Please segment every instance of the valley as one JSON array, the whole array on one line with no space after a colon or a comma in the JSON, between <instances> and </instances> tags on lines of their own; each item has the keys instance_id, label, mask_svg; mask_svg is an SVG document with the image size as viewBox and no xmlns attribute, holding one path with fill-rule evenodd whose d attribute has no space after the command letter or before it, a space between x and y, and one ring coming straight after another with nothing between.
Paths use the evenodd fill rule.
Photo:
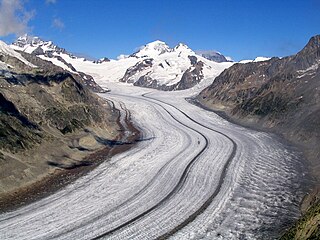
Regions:
<instances>
[{"instance_id":1,"label":"valley","mask_svg":"<svg viewBox=\"0 0 320 240\"><path fill-rule=\"evenodd\" d=\"M232 62L219 53L197 53L181 43L172 48L158 40L147 44L131 55L120 57L116 60L105 58L93 61L72 54L48 41L25 35L9 46L0 41L0 84L1 156L0 201L12 202L11 210L3 209L0 215L0 239L277 239L301 216L300 202L313 186L317 159L310 163L310 158L296 141L294 145L286 141L297 131L305 144L313 142L309 149L316 157L317 131L310 133L301 117L304 113L309 124L317 125L317 91L318 77L319 37L312 38L304 49L296 55L283 58L272 58L258 57L254 60ZM32 197L25 195L14 197L26 186L32 187L34 183L43 184L39 191L35 187ZM254 130L229 122L214 112L221 111L232 120L252 127L260 124L264 128ZM70 181L64 182L66 175L71 176L73 171L78 171ZM313 205L314 198L310 194L306 209ZM55 175L54 181L43 181L44 177ZM304 88L306 82L312 82L311 88ZM283 138L273 133L285 133ZM292 124L301 128L291 128ZM48 193L43 195L43 187Z\"/></svg>"},{"instance_id":2,"label":"valley","mask_svg":"<svg viewBox=\"0 0 320 240\"><path fill-rule=\"evenodd\" d=\"M303 183L299 180L301 175L306 174L304 166L300 162L295 151L268 134L249 130L229 123L218 116L188 103L184 98L194 94L194 89L183 93L168 93L128 86L122 83L110 85L111 93L100 95L114 101L118 109L121 103L131 110L132 118L142 133L142 137L136 147L112 157L110 161L103 163L88 174L53 195L12 212L0 215L0 230L2 238L7 239L123 239L150 239L171 237L175 239L206 239L219 238L238 239L242 237L254 239L278 234L299 215L298 203L305 191Z\"/></svg>"}]
</instances>

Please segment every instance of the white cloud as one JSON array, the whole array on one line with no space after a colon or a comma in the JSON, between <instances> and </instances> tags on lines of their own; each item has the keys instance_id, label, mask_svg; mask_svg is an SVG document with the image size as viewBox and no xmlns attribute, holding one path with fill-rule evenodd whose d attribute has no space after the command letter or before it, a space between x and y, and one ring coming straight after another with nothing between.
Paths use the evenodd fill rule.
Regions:
<instances>
[{"instance_id":1,"label":"white cloud","mask_svg":"<svg viewBox=\"0 0 320 240\"><path fill-rule=\"evenodd\" d=\"M26 11L23 6L22 1L18 0L0 0L0 36L6 36L10 34L13 34L20 35L28 31L28 23L30 19L34 16L35 11Z\"/></svg>"},{"instance_id":2,"label":"white cloud","mask_svg":"<svg viewBox=\"0 0 320 240\"><path fill-rule=\"evenodd\" d=\"M46 4L55 4L56 2L56 0L46 0Z\"/></svg>"},{"instance_id":3,"label":"white cloud","mask_svg":"<svg viewBox=\"0 0 320 240\"><path fill-rule=\"evenodd\" d=\"M124 59L129 57L129 55L126 55L122 54L118 56L117 59L118 60Z\"/></svg>"},{"instance_id":4,"label":"white cloud","mask_svg":"<svg viewBox=\"0 0 320 240\"><path fill-rule=\"evenodd\" d=\"M52 25L53 27L58 29L61 30L65 27L65 26L61 19L57 18L53 19Z\"/></svg>"}]
</instances>

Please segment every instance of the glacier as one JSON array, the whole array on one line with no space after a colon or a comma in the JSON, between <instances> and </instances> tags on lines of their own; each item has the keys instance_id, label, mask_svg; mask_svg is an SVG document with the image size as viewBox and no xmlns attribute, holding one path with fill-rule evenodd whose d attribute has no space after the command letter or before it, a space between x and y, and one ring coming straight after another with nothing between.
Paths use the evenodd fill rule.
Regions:
<instances>
[{"instance_id":1,"label":"glacier","mask_svg":"<svg viewBox=\"0 0 320 240\"><path fill-rule=\"evenodd\" d=\"M233 124L223 119L213 112L207 111L189 103L186 99L200 91L200 85L188 90L175 92L164 92L117 83L107 83L112 92L99 95L113 101L124 114L127 108L131 111L133 121L142 132L142 139L130 150L116 155L102 164L85 176L50 196L11 212L0 214L0 239L152 239L159 238L182 239L275 239L284 227L299 216L298 204L304 192L301 176L308 173L299 160L299 154L272 134L250 130Z\"/></svg>"}]
</instances>

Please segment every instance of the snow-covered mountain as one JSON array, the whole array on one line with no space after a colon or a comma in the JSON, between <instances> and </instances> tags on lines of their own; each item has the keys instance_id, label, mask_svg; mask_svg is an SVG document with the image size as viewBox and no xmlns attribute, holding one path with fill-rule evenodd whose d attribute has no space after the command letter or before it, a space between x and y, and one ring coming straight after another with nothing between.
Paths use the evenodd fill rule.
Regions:
<instances>
[{"instance_id":1,"label":"snow-covered mountain","mask_svg":"<svg viewBox=\"0 0 320 240\"><path fill-rule=\"evenodd\" d=\"M197 84L204 79L212 79L221 73L225 68L229 67L233 64L229 62L224 62L218 63L207 59L197 54L186 45L181 43L171 49L165 42L158 40L145 45L136 52L128 56L122 55L116 60L111 60L105 58L95 61L91 61L77 57L67 52L66 50L55 45L50 41L44 41L37 37L32 37L25 35L16 40L11 46L14 49L34 54L43 59L48 60L56 65L76 74L83 72L88 76L92 76L96 82L102 86L107 87L109 82L122 82L144 87L154 88L162 90L179 90L189 88Z\"/></svg>"},{"instance_id":2,"label":"snow-covered mountain","mask_svg":"<svg viewBox=\"0 0 320 240\"><path fill-rule=\"evenodd\" d=\"M220 53L216 51L210 50L199 50L195 52L197 53L195 54L197 54L209 60L214 61L219 63L222 62L233 62L229 60L226 57Z\"/></svg>"},{"instance_id":3,"label":"snow-covered mountain","mask_svg":"<svg viewBox=\"0 0 320 240\"><path fill-rule=\"evenodd\" d=\"M154 88L162 90L179 90L189 88L195 85L204 79L213 79L222 72L225 68L229 67L233 64L229 62L218 63L209 60L198 55L185 44L179 44L172 49L164 42L157 40L142 47L136 52L128 56L122 55L116 60L112 60L98 64L87 61L82 61L70 59L73 65L76 69L80 69L88 74L92 75L99 84L107 87L109 82L122 82L144 87Z\"/></svg>"},{"instance_id":4,"label":"snow-covered mountain","mask_svg":"<svg viewBox=\"0 0 320 240\"><path fill-rule=\"evenodd\" d=\"M231 65L230 63L225 63L221 64L216 62L211 61L203 57L198 55L186 45L181 43L173 48L171 48L165 43L161 41L154 41L144 46L137 52L129 56L129 58L136 58L137 60L135 64L127 69L124 75L119 80L122 82L133 83L133 85L160 89L163 90L180 90L190 88L197 84L205 78L212 78L218 75L222 70Z\"/></svg>"},{"instance_id":5,"label":"snow-covered mountain","mask_svg":"<svg viewBox=\"0 0 320 240\"><path fill-rule=\"evenodd\" d=\"M165 53L171 52L172 50L166 43L159 40L152 42L142 47L140 47L140 50L129 56L132 57L142 58L145 57L149 57L149 58L158 56Z\"/></svg>"},{"instance_id":6,"label":"snow-covered mountain","mask_svg":"<svg viewBox=\"0 0 320 240\"><path fill-rule=\"evenodd\" d=\"M26 52L30 54L40 55L58 53L67 53L66 50L55 45L54 45L52 41L45 41L35 36L30 36L26 34L17 39L11 46L14 49Z\"/></svg>"},{"instance_id":7,"label":"snow-covered mountain","mask_svg":"<svg viewBox=\"0 0 320 240\"><path fill-rule=\"evenodd\" d=\"M62 68L70 72L75 75L76 75L80 78L82 82L94 91L99 92L105 91L98 85L96 83L91 75L87 74L80 70L77 70L72 64L75 60L82 61L86 61L85 58L78 57L68 52L63 48L56 45L51 41L45 41L38 37L25 34L17 39L17 40L10 45L11 49L13 49L17 51L24 52L34 55L44 60L50 61L57 66ZM105 62L107 58L96 61L95 63Z\"/></svg>"},{"instance_id":8,"label":"snow-covered mountain","mask_svg":"<svg viewBox=\"0 0 320 240\"><path fill-rule=\"evenodd\" d=\"M75 60L77 57L56 45L51 41L45 41L38 37L25 34L17 39L15 42L10 45L12 49L25 52L31 54L35 55L43 59L48 60L60 67L71 72L75 73L77 72L70 62L64 61L65 55Z\"/></svg>"}]
</instances>

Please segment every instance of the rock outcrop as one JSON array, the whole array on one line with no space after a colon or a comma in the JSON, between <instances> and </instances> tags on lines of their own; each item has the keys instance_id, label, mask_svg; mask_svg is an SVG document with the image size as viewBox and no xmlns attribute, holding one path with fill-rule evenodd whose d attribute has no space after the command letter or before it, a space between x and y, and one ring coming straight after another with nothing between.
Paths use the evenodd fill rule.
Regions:
<instances>
[{"instance_id":1,"label":"rock outcrop","mask_svg":"<svg viewBox=\"0 0 320 240\"><path fill-rule=\"evenodd\" d=\"M98 60L93 61L93 63L100 64L106 62L110 62L110 59L106 57L103 58Z\"/></svg>"},{"instance_id":2,"label":"rock outcrop","mask_svg":"<svg viewBox=\"0 0 320 240\"><path fill-rule=\"evenodd\" d=\"M203 71L204 64L202 61L198 61L197 57L193 56L189 56L192 66L187 69L182 76L180 81L176 84L174 85L173 89L176 90L181 90L190 88L201 82L201 81L204 77Z\"/></svg>"}]
</instances>

